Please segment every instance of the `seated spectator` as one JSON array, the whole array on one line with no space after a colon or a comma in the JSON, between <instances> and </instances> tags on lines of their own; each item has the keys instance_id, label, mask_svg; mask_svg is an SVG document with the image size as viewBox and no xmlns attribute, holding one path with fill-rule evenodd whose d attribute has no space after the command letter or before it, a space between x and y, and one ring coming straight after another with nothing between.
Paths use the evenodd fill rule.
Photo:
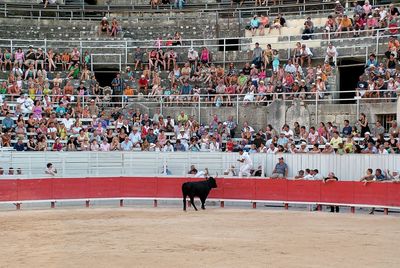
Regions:
<instances>
[{"instance_id":1,"label":"seated spectator","mask_svg":"<svg viewBox=\"0 0 400 268\"><path fill-rule=\"evenodd\" d=\"M335 35L336 37L340 35L341 35L342 32L346 31L348 32L353 31L353 23L350 18L348 18L347 14L344 14L338 27L337 32ZM349 37L349 34L348 35Z\"/></svg>"},{"instance_id":2,"label":"seated spectator","mask_svg":"<svg viewBox=\"0 0 400 268\"><path fill-rule=\"evenodd\" d=\"M269 28L269 32L270 34L272 29L277 29L279 30L279 34L281 34L281 28L285 26L286 24L286 20L281 16L283 15L279 13L277 17L276 17L272 23Z\"/></svg>"},{"instance_id":3,"label":"seated spectator","mask_svg":"<svg viewBox=\"0 0 400 268\"><path fill-rule=\"evenodd\" d=\"M302 40L307 40L312 39L312 35L314 32L314 25L311 19L311 17L307 17L307 19L304 24L304 29L302 33Z\"/></svg>"},{"instance_id":4,"label":"seated spectator","mask_svg":"<svg viewBox=\"0 0 400 268\"><path fill-rule=\"evenodd\" d=\"M257 30L259 27L260 23L258 19L257 15L254 15L251 21L250 20L250 25L249 29L251 30L253 37L256 34Z\"/></svg>"},{"instance_id":5,"label":"seated spectator","mask_svg":"<svg viewBox=\"0 0 400 268\"><path fill-rule=\"evenodd\" d=\"M288 167L286 163L285 164L284 159L283 157L279 157L278 159L279 161L275 166L275 167L272 173L271 178L287 178L288 174Z\"/></svg>"},{"instance_id":6,"label":"seated spectator","mask_svg":"<svg viewBox=\"0 0 400 268\"><path fill-rule=\"evenodd\" d=\"M103 17L99 25L98 30L98 35L101 36L103 34L109 35L110 34L110 30L109 23L107 19L107 17Z\"/></svg>"}]
</instances>

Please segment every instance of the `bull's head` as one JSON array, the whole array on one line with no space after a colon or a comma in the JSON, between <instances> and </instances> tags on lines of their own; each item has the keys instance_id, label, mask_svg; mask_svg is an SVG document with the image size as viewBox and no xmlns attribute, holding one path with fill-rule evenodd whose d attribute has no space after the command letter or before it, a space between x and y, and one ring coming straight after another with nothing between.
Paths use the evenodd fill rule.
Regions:
<instances>
[{"instance_id":1,"label":"bull's head","mask_svg":"<svg viewBox=\"0 0 400 268\"><path fill-rule=\"evenodd\" d=\"M207 180L211 188L217 188L216 180L212 177L209 177Z\"/></svg>"}]
</instances>

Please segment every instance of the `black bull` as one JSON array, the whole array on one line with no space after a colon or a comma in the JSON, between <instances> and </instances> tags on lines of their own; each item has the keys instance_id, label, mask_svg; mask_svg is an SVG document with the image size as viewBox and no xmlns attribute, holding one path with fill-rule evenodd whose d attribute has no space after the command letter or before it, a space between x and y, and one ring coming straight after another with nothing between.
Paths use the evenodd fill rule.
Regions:
<instances>
[{"instance_id":1,"label":"black bull","mask_svg":"<svg viewBox=\"0 0 400 268\"><path fill-rule=\"evenodd\" d=\"M213 177L209 177L207 180L194 182L186 182L182 184L183 204L183 210L186 211L186 197L188 196L192 205L197 212L197 209L194 203L194 197L199 197L201 201L201 208L205 210L205 202L209 193L212 188L217 188L217 185L215 180Z\"/></svg>"}]
</instances>

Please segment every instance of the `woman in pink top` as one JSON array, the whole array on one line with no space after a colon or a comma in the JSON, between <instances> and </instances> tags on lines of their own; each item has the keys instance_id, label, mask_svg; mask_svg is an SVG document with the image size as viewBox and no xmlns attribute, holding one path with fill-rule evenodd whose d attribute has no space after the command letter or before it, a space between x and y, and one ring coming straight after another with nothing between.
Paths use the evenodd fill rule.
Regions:
<instances>
[{"instance_id":1,"label":"woman in pink top","mask_svg":"<svg viewBox=\"0 0 400 268\"><path fill-rule=\"evenodd\" d=\"M43 112L40 101L38 100L36 100L34 106L32 110L33 114L33 118L39 120L43 119L42 118L42 112Z\"/></svg>"},{"instance_id":2,"label":"woman in pink top","mask_svg":"<svg viewBox=\"0 0 400 268\"><path fill-rule=\"evenodd\" d=\"M205 47L203 47L201 53L200 59L203 64L208 64L210 61L209 52L207 48Z\"/></svg>"},{"instance_id":3,"label":"woman in pink top","mask_svg":"<svg viewBox=\"0 0 400 268\"><path fill-rule=\"evenodd\" d=\"M372 13L372 7L369 2L370 1L366 0L364 3L363 8L365 14L368 15Z\"/></svg>"},{"instance_id":4,"label":"woman in pink top","mask_svg":"<svg viewBox=\"0 0 400 268\"><path fill-rule=\"evenodd\" d=\"M21 48L18 48L16 52L14 54L14 62L19 64L19 67L22 67L22 65L25 61L25 55Z\"/></svg>"},{"instance_id":5,"label":"woman in pink top","mask_svg":"<svg viewBox=\"0 0 400 268\"><path fill-rule=\"evenodd\" d=\"M261 102L265 101L266 100L266 96L267 88L265 85L264 81L260 81L258 87L258 94L256 99L256 103L257 105Z\"/></svg>"}]
</instances>

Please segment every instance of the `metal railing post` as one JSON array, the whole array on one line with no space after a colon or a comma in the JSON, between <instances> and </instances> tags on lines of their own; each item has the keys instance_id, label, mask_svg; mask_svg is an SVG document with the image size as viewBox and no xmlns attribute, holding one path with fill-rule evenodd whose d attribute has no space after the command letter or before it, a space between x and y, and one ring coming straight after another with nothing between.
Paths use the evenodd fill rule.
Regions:
<instances>
[{"instance_id":1,"label":"metal railing post","mask_svg":"<svg viewBox=\"0 0 400 268\"><path fill-rule=\"evenodd\" d=\"M236 97L236 119L238 125L239 123L239 96L241 95L237 94Z\"/></svg>"},{"instance_id":2,"label":"metal railing post","mask_svg":"<svg viewBox=\"0 0 400 268\"><path fill-rule=\"evenodd\" d=\"M291 52L290 54L291 46L291 38L289 37L291 37L289 34L288 39L289 46L288 49L288 57L286 58L290 59L290 56Z\"/></svg>"},{"instance_id":3,"label":"metal railing post","mask_svg":"<svg viewBox=\"0 0 400 268\"><path fill-rule=\"evenodd\" d=\"M126 40L125 42L125 63L127 66L128 62L128 45Z\"/></svg>"},{"instance_id":4,"label":"metal railing post","mask_svg":"<svg viewBox=\"0 0 400 268\"><path fill-rule=\"evenodd\" d=\"M10 52L13 53L13 40L10 40Z\"/></svg>"},{"instance_id":5,"label":"metal railing post","mask_svg":"<svg viewBox=\"0 0 400 268\"><path fill-rule=\"evenodd\" d=\"M226 38L222 39L224 40L223 43L223 49L224 47L223 52L223 68L225 68L226 56Z\"/></svg>"},{"instance_id":6,"label":"metal railing post","mask_svg":"<svg viewBox=\"0 0 400 268\"><path fill-rule=\"evenodd\" d=\"M376 45L375 54L378 55L379 51L379 36L380 32L378 28L376 36Z\"/></svg>"},{"instance_id":7,"label":"metal railing post","mask_svg":"<svg viewBox=\"0 0 400 268\"><path fill-rule=\"evenodd\" d=\"M198 101L198 121L200 125L201 123L201 100L199 96Z\"/></svg>"},{"instance_id":8,"label":"metal railing post","mask_svg":"<svg viewBox=\"0 0 400 268\"><path fill-rule=\"evenodd\" d=\"M319 91L315 92L315 124L318 124L318 92Z\"/></svg>"},{"instance_id":9,"label":"metal railing post","mask_svg":"<svg viewBox=\"0 0 400 268\"><path fill-rule=\"evenodd\" d=\"M80 61L82 64L83 60L82 62L83 52L83 45L82 41L79 42L80 50Z\"/></svg>"}]
</instances>

